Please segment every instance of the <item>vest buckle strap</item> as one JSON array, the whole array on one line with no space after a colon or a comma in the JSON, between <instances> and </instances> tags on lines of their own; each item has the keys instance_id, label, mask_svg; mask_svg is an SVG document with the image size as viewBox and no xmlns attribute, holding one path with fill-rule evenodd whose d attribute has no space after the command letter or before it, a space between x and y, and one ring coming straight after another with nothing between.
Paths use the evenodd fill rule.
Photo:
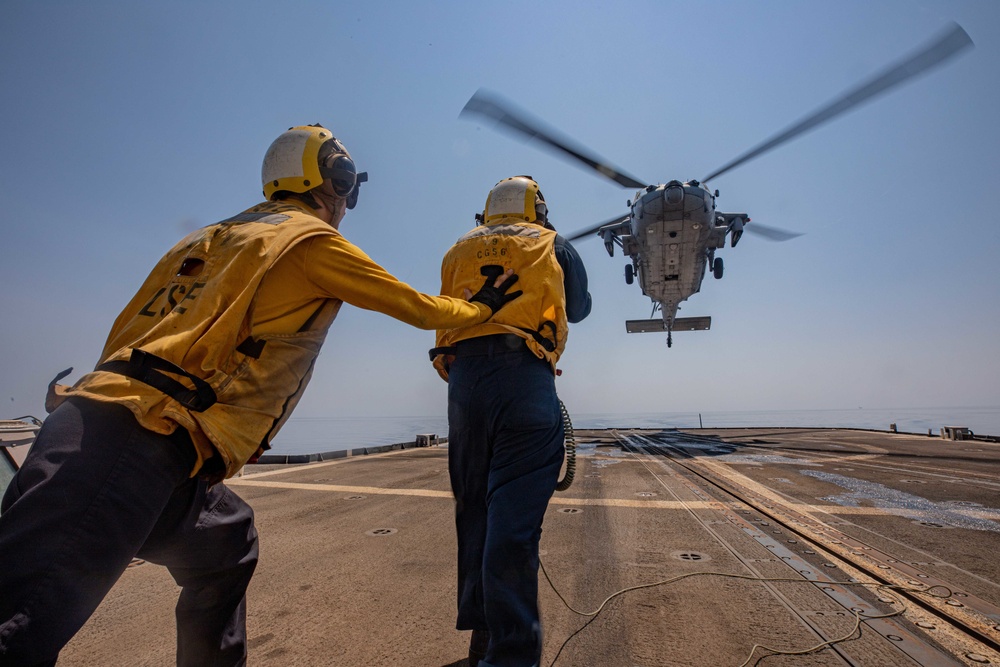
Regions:
<instances>
[{"instance_id":1,"label":"vest buckle strap","mask_svg":"<svg viewBox=\"0 0 1000 667\"><path fill-rule=\"evenodd\" d=\"M443 347L437 347L433 348L428 351L429 356L431 363L439 355L455 355L457 348L454 346L447 346Z\"/></svg>"},{"instance_id":2,"label":"vest buckle strap","mask_svg":"<svg viewBox=\"0 0 1000 667\"><path fill-rule=\"evenodd\" d=\"M553 352L556 348L556 344L544 336L540 331L547 328L551 329L554 338L556 338L556 327L554 322L545 320L538 331L527 328L517 327L533 338L546 352Z\"/></svg>"},{"instance_id":3,"label":"vest buckle strap","mask_svg":"<svg viewBox=\"0 0 1000 667\"><path fill-rule=\"evenodd\" d=\"M217 402L217 396L213 388L204 380L188 372L170 361L139 349L133 349L129 361L121 360L109 361L98 366L96 370L110 372L126 376L153 387L194 412L203 412ZM194 389L189 388L165 373L182 376L193 383Z\"/></svg>"}]
</instances>

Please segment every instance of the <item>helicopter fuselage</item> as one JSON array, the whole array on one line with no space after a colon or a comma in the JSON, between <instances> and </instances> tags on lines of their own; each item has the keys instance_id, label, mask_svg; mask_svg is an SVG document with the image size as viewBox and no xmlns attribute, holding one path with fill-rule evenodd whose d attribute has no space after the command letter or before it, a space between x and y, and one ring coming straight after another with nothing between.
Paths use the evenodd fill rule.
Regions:
<instances>
[{"instance_id":1,"label":"helicopter fuselage","mask_svg":"<svg viewBox=\"0 0 1000 667\"><path fill-rule=\"evenodd\" d=\"M651 186L637 192L631 203L631 213L627 225L621 225L619 238L624 254L631 256L633 269L643 293L661 306L664 330L672 330L679 304L699 291L707 268L713 264L715 250L724 246L733 216L716 213L715 195L695 181L688 182L672 181L666 184Z\"/></svg>"},{"instance_id":2,"label":"helicopter fuselage","mask_svg":"<svg viewBox=\"0 0 1000 667\"><path fill-rule=\"evenodd\" d=\"M612 255L616 243L631 260L625 271L626 282L631 283L638 276L640 288L654 303L653 314L660 310L661 319L626 320L626 330L630 333L667 332L670 346L672 331L708 330L711 325L711 317L677 318L681 303L700 290L705 273L710 267L716 279L723 276L723 258L714 256L717 249L724 247L727 234L731 237L731 247L737 244L749 219L745 213L721 213L714 206L719 191L712 192L693 180L688 182L672 181L665 184L651 185L639 190L629 204L630 214L601 226L596 232L603 238L607 251Z\"/></svg>"}]
</instances>

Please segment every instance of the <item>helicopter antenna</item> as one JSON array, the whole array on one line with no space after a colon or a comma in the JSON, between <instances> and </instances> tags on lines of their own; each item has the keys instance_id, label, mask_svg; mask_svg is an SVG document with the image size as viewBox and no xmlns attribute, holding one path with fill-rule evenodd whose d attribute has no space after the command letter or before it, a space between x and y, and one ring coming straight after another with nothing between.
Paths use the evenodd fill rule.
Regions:
<instances>
[{"instance_id":1,"label":"helicopter antenna","mask_svg":"<svg viewBox=\"0 0 1000 667\"><path fill-rule=\"evenodd\" d=\"M587 155L583 149L573 146L569 140L556 137L553 130L543 130L539 121L529 121L513 110L511 104L485 91L481 87L469 100L460 113L460 117L472 114L478 114L495 120L507 129L530 139L536 139L582 163L600 174L624 187L645 188L649 183L642 182L595 156Z\"/></svg>"},{"instance_id":2,"label":"helicopter antenna","mask_svg":"<svg viewBox=\"0 0 1000 667\"><path fill-rule=\"evenodd\" d=\"M764 153L878 95L939 64L973 44L972 40L962 27L954 22L951 27L939 38L910 57L841 96L812 114L702 179L706 182Z\"/></svg>"}]
</instances>

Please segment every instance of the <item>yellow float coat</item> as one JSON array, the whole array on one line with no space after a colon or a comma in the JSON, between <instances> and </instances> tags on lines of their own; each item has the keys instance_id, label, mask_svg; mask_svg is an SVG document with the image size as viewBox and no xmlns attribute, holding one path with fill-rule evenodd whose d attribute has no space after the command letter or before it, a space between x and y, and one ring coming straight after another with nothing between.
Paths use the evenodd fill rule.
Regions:
<instances>
[{"instance_id":1,"label":"yellow float coat","mask_svg":"<svg viewBox=\"0 0 1000 667\"><path fill-rule=\"evenodd\" d=\"M481 304L423 294L396 279L303 204L292 202L265 202L223 222L200 229L186 237L160 260L136 295L118 317L110 333L97 369L81 378L67 393L128 406L143 427L158 433L171 434L179 425L189 431L198 455L193 475L209 457L218 454L225 464L227 477L234 475L261 446L266 447L293 410L311 376L312 368L326 335L343 302L381 312L422 329L472 325L489 318L490 309ZM103 363L128 361L136 349L176 364L190 374L209 383L218 400L205 410L192 409L148 384L119 373L99 369ZM183 384L190 387L192 380L174 375Z\"/></svg>"},{"instance_id":2,"label":"yellow float coat","mask_svg":"<svg viewBox=\"0 0 1000 667\"><path fill-rule=\"evenodd\" d=\"M446 254L442 263L442 295L458 297L466 287L474 293L482 287L485 280L481 270L484 265L498 265L504 269L513 268L519 279L512 289L522 289L524 294L503 307L488 322L437 331L437 347L449 347L462 340L488 335L511 333L524 338L529 349L537 356L550 362L554 369L565 347L568 332L563 271L556 258L554 248L556 233L539 225L524 222L511 216L474 228L458 240ZM538 341L539 335L548 343Z\"/></svg>"}]
</instances>

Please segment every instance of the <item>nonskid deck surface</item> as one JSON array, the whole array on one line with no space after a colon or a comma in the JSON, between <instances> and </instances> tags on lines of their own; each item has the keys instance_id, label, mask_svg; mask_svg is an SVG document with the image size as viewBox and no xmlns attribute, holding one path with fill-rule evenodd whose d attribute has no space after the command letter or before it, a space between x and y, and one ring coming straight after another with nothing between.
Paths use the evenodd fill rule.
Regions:
<instances>
[{"instance_id":1,"label":"nonskid deck surface","mask_svg":"<svg viewBox=\"0 0 1000 667\"><path fill-rule=\"evenodd\" d=\"M738 429L578 431L579 456L574 485L553 497L543 527L541 558L545 571L538 576L544 636L543 666L770 665L1000 665L1000 444L864 431L804 429ZM261 560L249 591L250 665L464 665L469 633L454 631L456 545L445 447L430 447L295 466L249 466L244 477L227 482L254 507L261 536ZM174 661L173 607L178 589L164 568L141 563L128 570L86 626L62 653L60 665L166 665ZM779 655L770 650L802 651L832 640L832 646L804 655Z\"/></svg>"}]
</instances>

